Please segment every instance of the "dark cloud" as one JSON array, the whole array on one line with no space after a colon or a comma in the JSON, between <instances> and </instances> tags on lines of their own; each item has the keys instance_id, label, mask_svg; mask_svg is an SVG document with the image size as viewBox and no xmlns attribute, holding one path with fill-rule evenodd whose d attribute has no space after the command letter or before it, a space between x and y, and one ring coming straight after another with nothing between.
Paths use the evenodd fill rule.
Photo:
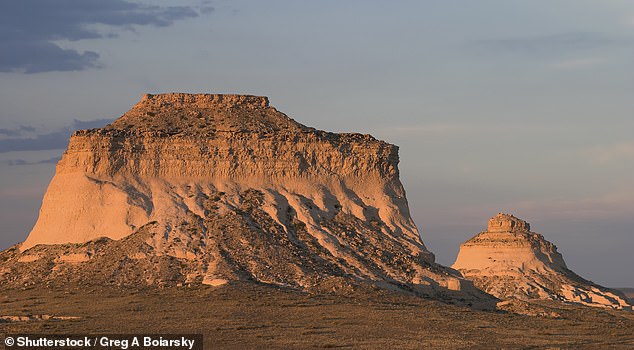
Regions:
<instances>
[{"instance_id":1,"label":"dark cloud","mask_svg":"<svg viewBox=\"0 0 634 350\"><path fill-rule=\"evenodd\" d=\"M104 126L114 121L116 119L112 119L106 118L104 119L100 119L87 121L83 121L75 119L74 119L71 127L70 128L71 132L75 130L88 129L105 127Z\"/></svg>"},{"instance_id":2,"label":"dark cloud","mask_svg":"<svg viewBox=\"0 0 634 350\"><path fill-rule=\"evenodd\" d=\"M0 153L3 153L15 151L35 151L44 150L65 149L68 143L70 136L74 130L87 129L101 127L113 121L113 119L97 119L99 120L85 121L74 120L72 125L57 131L42 134L38 134L34 137L22 138L0 139ZM23 127L27 128L31 127Z\"/></svg>"},{"instance_id":3,"label":"dark cloud","mask_svg":"<svg viewBox=\"0 0 634 350\"><path fill-rule=\"evenodd\" d=\"M8 129L0 128L0 135L5 136L19 136L21 133L21 131L17 130Z\"/></svg>"},{"instance_id":4,"label":"dark cloud","mask_svg":"<svg viewBox=\"0 0 634 350\"><path fill-rule=\"evenodd\" d=\"M116 28L130 29L134 26L150 26L163 27L171 25L175 21L198 16L198 12L191 7L183 6L172 6L166 7L141 4L125 0L2 0L0 4L0 72L13 72L34 73L54 71L75 71L91 68L99 67L99 54L92 51L81 52L60 47L55 41L64 40L74 41L84 39L106 38L116 36L112 33L105 34L96 29L94 25L104 25ZM208 4L199 9L203 14L214 10Z\"/></svg>"},{"instance_id":5,"label":"dark cloud","mask_svg":"<svg viewBox=\"0 0 634 350\"><path fill-rule=\"evenodd\" d=\"M214 7L210 6L201 6L200 8L200 12L204 14L208 14L214 11L215 11Z\"/></svg>"},{"instance_id":6,"label":"dark cloud","mask_svg":"<svg viewBox=\"0 0 634 350\"><path fill-rule=\"evenodd\" d=\"M36 129L34 127L21 125L19 128L20 131L34 132Z\"/></svg>"},{"instance_id":7,"label":"dark cloud","mask_svg":"<svg viewBox=\"0 0 634 350\"><path fill-rule=\"evenodd\" d=\"M8 165L13 166L31 165L44 164L55 164L62 158L59 156L33 162L30 162L23 159L9 160L7 162Z\"/></svg>"},{"instance_id":8,"label":"dark cloud","mask_svg":"<svg viewBox=\"0 0 634 350\"><path fill-rule=\"evenodd\" d=\"M528 37L515 37L480 40L475 42L476 46L490 50L508 52L523 54L557 54L563 52L590 50L609 46L631 44L631 40L624 38L615 38L600 33L584 32L575 32L573 33L565 33L553 35Z\"/></svg>"},{"instance_id":9,"label":"dark cloud","mask_svg":"<svg viewBox=\"0 0 634 350\"><path fill-rule=\"evenodd\" d=\"M35 128L29 126L25 126L21 125L16 129L12 129L0 128L0 136L14 137L18 137L23 135L26 133L31 132L35 132Z\"/></svg>"},{"instance_id":10,"label":"dark cloud","mask_svg":"<svg viewBox=\"0 0 634 350\"><path fill-rule=\"evenodd\" d=\"M211 7L212 2L208 0L204 0L203 2L202 0L200 7L199 6L199 11L203 14L208 14L215 11L215 9L212 5Z\"/></svg>"}]
</instances>

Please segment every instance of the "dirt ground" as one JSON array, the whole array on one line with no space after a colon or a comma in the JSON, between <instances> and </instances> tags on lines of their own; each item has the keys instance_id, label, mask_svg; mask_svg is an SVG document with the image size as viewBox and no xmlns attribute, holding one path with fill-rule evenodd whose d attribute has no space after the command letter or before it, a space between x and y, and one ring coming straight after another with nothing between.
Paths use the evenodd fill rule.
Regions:
<instances>
[{"instance_id":1,"label":"dirt ground","mask_svg":"<svg viewBox=\"0 0 634 350\"><path fill-rule=\"evenodd\" d=\"M221 287L191 287L160 289L126 290L109 287L86 287L82 289L31 287L27 289L5 289L0 292L0 316L50 315L80 317L68 320L0 321L0 335L15 333L40 333L53 334L102 333L119 334L142 333L203 333L205 349L231 348L236 349L297 349L322 348L401 349L634 349L634 312L616 311L557 304L539 304L555 312L561 317L541 317L520 315L498 311L481 311L399 293L375 290L359 291L346 295L314 295L256 284L240 283Z\"/></svg>"}]
</instances>

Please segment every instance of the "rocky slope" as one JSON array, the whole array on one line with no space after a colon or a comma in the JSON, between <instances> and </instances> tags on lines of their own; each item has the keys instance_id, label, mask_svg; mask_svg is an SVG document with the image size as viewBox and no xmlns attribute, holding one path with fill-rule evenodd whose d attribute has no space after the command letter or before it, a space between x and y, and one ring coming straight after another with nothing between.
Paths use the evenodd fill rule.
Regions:
<instances>
[{"instance_id":1,"label":"rocky slope","mask_svg":"<svg viewBox=\"0 0 634 350\"><path fill-rule=\"evenodd\" d=\"M473 281L476 286L498 298L527 300L534 299L547 299L578 303L591 306L631 309L631 305L621 293L595 284L582 278L568 269L561 254L557 251L557 247L539 234L530 231L530 224L511 215L499 213L489 220L487 231L482 232L462 244L457 258L452 267L458 270L467 278Z\"/></svg>"},{"instance_id":2,"label":"rocky slope","mask_svg":"<svg viewBox=\"0 0 634 350\"><path fill-rule=\"evenodd\" d=\"M129 111L105 128L79 131L73 135L46 193L38 221L26 241L0 255L0 283L14 284L88 282L156 285L199 284L220 285L232 280L247 280L306 289L363 281L387 287L394 286L433 295L458 293L462 297L487 298L453 270L434 264L434 255L426 249L410 216L404 189L399 179L397 147L367 135L328 133L301 125L269 105L267 97L236 95L164 94L145 96Z\"/></svg>"}]
</instances>

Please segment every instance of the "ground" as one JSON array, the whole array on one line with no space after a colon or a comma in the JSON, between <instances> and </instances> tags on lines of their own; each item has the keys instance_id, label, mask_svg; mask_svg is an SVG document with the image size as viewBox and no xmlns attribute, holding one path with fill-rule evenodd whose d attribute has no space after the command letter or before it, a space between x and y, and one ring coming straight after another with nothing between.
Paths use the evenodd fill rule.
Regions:
<instances>
[{"instance_id":1,"label":"ground","mask_svg":"<svg viewBox=\"0 0 634 350\"><path fill-rule=\"evenodd\" d=\"M238 283L219 287L208 286L134 290L111 287L51 288L33 286L25 289L4 289L0 296L0 316L48 315L80 317L76 319L9 322L0 323L0 334L31 332L52 334L69 333L204 333L205 349L227 348L244 349L256 348L281 349L333 348L392 349L542 348L547 349L634 349L634 313L550 303L538 305L553 311L558 317L525 316L499 311L482 311L400 293L369 289L359 290L342 295L328 294L312 294L251 283Z\"/></svg>"}]
</instances>

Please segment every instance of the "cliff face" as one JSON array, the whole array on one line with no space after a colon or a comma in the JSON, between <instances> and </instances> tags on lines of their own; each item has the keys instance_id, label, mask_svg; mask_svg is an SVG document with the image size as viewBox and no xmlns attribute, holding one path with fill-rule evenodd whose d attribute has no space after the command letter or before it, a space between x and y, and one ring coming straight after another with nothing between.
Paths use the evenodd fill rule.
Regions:
<instances>
[{"instance_id":1,"label":"cliff face","mask_svg":"<svg viewBox=\"0 0 634 350\"><path fill-rule=\"evenodd\" d=\"M548 299L579 303L587 305L617 308L632 308L621 293L597 285L580 277L568 269L561 254L557 251L557 247L539 234L530 231L530 224L511 215L499 213L489 220L487 231L482 232L462 244L457 258L452 267L458 270L467 278L473 281L475 285L490 294L502 299Z\"/></svg>"},{"instance_id":2,"label":"cliff face","mask_svg":"<svg viewBox=\"0 0 634 350\"><path fill-rule=\"evenodd\" d=\"M294 203L302 197L324 211L334 213L336 204L343 211L363 220L380 219L395 233L416 241L418 234L408 214L404 191L398 179L398 158L397 147L375 139L368 135L327 133L305 127L269 106L267 98L250 96L169 94L155 96L147 95L132 109L106 128L76 132L58 165L56 174L45 197L39 221L20 249L27 249L37 244L77 243L104 236L115 239L125 237L145 223L161 218L164 205L200 214L202 210L199 196L205 193L205 189L233 194L245 189L257 187L263 190L273 208L284 210L285 202ZM227 195L226 204L236 203L240 200ZM307 210L297 209L312 219ZM85 215L87 211L99 216Z\"/></svg>"},{"instance_id":3,"label":"cliff face","mask_svg":"<svg viewBox=\"0 0 634 350\"><path fill-rule=\"evenodd\" d=\"M79 131L74 134L45 196L38 221L25 242L8 259L20 260L51 279L80 265L84 271L112 271L109 277L117 283L200 283L218 285L235 278L300 287L310 287L329 277L405 284L424 289L452 290L467 289L469 285L454 272L435 264L433 255L425 247L411 218L398 171L398 148L368 135L328 133L301 125L269 105L265 96L166 94L147 95L127 113L105 128ZM140 274L136 279L116 270L121 260ZM166 267L157 273L156 264Z\"/></svg>"}]
</instances>

